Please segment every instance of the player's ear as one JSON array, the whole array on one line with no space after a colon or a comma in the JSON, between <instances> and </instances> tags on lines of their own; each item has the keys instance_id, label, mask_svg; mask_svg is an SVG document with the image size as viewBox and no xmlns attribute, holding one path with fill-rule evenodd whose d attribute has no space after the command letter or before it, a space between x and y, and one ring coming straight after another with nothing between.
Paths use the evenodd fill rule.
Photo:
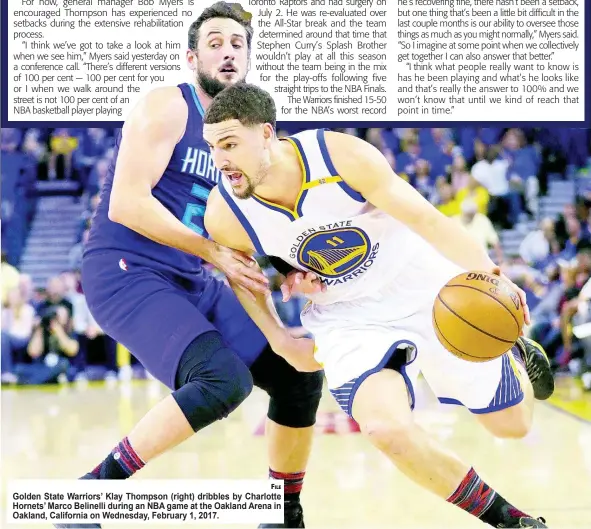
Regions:
<instances>
[{"instance_id":1,"label":"player's ear","mask_svg":"<svg viewBox=\"0 0 591 529\"><path fill-rule=\"evenodd\" d=\"M186 56L187 66L188 64L189 69L193 71L197 69L198 59L197 61L197 56L196 52L190 49L187 49Z\"/></svg>"},{"instance_id":2,"label":"player's ear","mask_svg":"<svg viewBox=\"0 0 591 529\"><path fill-rule=\"evenodd\" d=\"M264 139L266 144L268 143L275 138L275 131L272 125L268 123L264 123L266 124L263 124L263 131Z\"/></svg>"}]
</instances>

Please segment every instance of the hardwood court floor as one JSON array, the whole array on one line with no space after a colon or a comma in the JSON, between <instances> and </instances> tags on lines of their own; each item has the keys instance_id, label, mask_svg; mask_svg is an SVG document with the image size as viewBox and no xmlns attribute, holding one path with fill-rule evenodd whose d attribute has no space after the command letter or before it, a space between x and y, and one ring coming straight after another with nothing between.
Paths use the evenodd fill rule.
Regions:
<instances>
[{"instance_id":1,"label":"hardwood court floor","mask_svg":"<svg viewBox=\"0 0 591 529\"><path fill-rule=\"evenodd\" d=\"M495 440L461 408L436 404L428 389L418 388L423 401L416 411L416 418L426 429L472 464L492 486L522 509L546 518L549 527L556 529L591 528L591 398L570 380L561 379L551 404L536 404L534 429L525 439L518 441ZM111 385L97 383L82 387L31 388L2 390L2 489L12 478L75 478L93 468L128 431L147 409L167 393L163 387L151 380ZM404 528L440 529L447 527L462 529L486 527L481 522L423 491L400 474L386 459L366 442L325 391L318 418L317 433L302 496L307 528L329 529ZM243 406L229 418L208 428L173 451L150 463L133 479L184 478L265 478L267 468L265 442L261 434L268 397L256 389ZM3 512L0 527L8 529L40 528L45 525L7 524ZM104 524L106 528L136 526Z\"/></svg>"}]
</instances>

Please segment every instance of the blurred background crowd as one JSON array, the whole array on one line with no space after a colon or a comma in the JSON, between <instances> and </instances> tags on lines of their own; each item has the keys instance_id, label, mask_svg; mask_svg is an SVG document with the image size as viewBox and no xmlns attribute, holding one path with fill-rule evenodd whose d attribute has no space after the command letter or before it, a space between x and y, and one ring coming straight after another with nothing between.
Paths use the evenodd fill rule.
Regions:
<instances>
[{"instance_id":1,"label":"blurred background crowd","mask_svg":"<svg viewBox=\"0 0 591 529\"><path fill-rule=\"evenodd\" d=\"M585 387L591 391L591 133L590 129L490 128L465 127L432 129L337 129L363 138L382 151L395 171L444 214L463 224L491 253L507 275L526 290L533 320L526 332L545 347L557 372L581 378ZM115 129L6 129L1 130L2 351L2 384L39 384L98 379L115 380L146 376L140 364L109 337L104 335L90 314L79 282L79 271L85 243L106 174L114 154ZM300 328L299 313L305 301L297 298L283 304L278 290L281 279L264 260L260 262L271 276L278 313L289 327ZM296 133L299 129L279 130L280 136Z\"/></svg>"}]
</instances>

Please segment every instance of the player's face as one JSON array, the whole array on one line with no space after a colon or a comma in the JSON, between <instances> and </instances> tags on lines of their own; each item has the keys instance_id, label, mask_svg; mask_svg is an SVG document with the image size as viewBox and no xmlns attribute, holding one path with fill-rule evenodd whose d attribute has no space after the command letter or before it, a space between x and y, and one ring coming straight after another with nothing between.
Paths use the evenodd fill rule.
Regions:
<instances>
[{"instance_id":1,"label":"player's face","mask_svg":"<svg viewBox=\"0 0 591 529\"><path fill-rule=\"evenodd\" d=\"M245 79L248 69L248 51L246 33L244 27L234 20L226 18L216 18L206 21L200 28L197 43L197 50L187 50L187 58L190 68L195 71L197 82L210 97L214 97L227 86L234 84Z\"/></svg>"},{"instance_id":2,"label":"player's face","mask_svg":"<svg viewBox=\"0 0 591 529\"><path fill-rule=\"evenodd\" d=\"M221 170L224 178L228 179L234 195L242 199L250 198L255 192L257 187L264 182L270 167L270 140L273 136L273 129L269 124L245 127L237 120L230 120L221 123L204 125L203 134L204 138L210 146L212 157L217 168Z\"/></svg>"}]
</instances>

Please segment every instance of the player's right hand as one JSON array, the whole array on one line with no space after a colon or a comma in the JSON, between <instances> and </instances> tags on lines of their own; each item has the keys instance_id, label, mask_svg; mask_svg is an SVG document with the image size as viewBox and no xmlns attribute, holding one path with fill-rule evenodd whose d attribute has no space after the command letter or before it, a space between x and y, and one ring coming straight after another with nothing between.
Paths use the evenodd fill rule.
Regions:
<instances>
[{"instance_id":1,"label":"player's right hand","mask_svg":"<svg viewBox=\"0 0 591 529\"><path fill-rule=\"evenodd\" d=\"M499 276L513 288L520 298L524 313L524 321L525 325L531 325L529 306L528 308L526 293L512 281L504 274L499 266L495 266L492 271L492 273ZM522 329L521 335L524 334Z\"/></svg>"},{"instance_id":2,"label":"player's right hand","mask_svg":"<svg viewBox=\"0 0 591 529\"><path fill-rule=\"evenodd\" d=\"M303 273L298 271L290 272L285 280L281 285L282 301L286 302L291 298L293 294L301 294L306 296L320 292L325 292L327 287L314 272L309 272Z\"/></svg>"},{"instance_id":3,"label":"player's right hand","mask_svg":"<svg viewBox=\"0 0 591 529\"><path fill-rule=\"evenodd\" d=\"M215 249L209 260L214 266L224 273L230 282L252 294L261 293L266 295L270 293L268 278L263 273L255 259L241 252L227 248L215 243Z\"/></svg>"}]
</instances>

